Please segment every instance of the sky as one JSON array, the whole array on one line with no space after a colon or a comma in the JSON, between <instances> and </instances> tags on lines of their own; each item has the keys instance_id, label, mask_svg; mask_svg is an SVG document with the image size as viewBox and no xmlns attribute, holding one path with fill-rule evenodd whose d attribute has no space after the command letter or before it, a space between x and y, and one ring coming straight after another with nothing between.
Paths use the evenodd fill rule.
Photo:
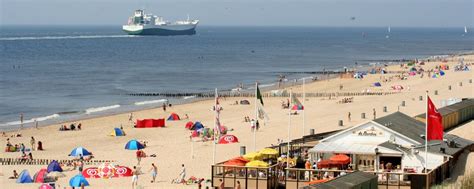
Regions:
<instances>
[{"instance_id":1,"label":"sky","mask_svg":"<svg viewBox=\"0 0 474 189\"><path fill-rule=\"evenodd\" d=\"M453 27L474 26L474 0L0 0L0 25L124 25L132 14L134 9L145 8L147 12L162 16L169 21L186 18L188 14L193 18L199 19L201 25L218 26L325 26L348 27L384 27L388 26L397 27ZM356 20L350 20L353 16Z\"/></svg>"}]
</instances>

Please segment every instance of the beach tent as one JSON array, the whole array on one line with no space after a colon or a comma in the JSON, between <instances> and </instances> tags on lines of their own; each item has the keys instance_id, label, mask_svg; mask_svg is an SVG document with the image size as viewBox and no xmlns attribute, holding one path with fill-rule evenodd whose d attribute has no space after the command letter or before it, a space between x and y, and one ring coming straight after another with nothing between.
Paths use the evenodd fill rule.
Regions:
<instances>
[{"instance_id":1,"label":"beach tent","mask_svg":"<svg viewBox=\"0 0 474 189\"><path fill-rule=\"evenodd\" d=\"M32 183L33 181L28 171L28 169L27 171L26 169L22 171L19 175L17 181L16 179L16 183Z\"/></svg>"},{"instance_id":2,"label":"beach tent","mask_svg":"<svg viewBox=\"0 0 474 189\"><path fill-rule=\"evenodd\" d=\"M220 144L238 143L239 142L237 137L236 137L233 135L225 135L221 137L220 138L218 142Z\"/></svg>"},{"instance_id":3,"label":"beach tent","mask_svg":"<svg viewBox=\"0 0 474 189\"><path fill-rule=\"evenodd\" d=\"M125 149L132 150L134 150L143 149L144 147L141 143L136 140L131 140L125 145Z\"/></svg>"},{"instance_id":4,"label":"beach tent","mask_svg":"<svg viewBox=\"0 0 474 189\"><path fill-rule=\"evenodd\" d=\"M180 119L179 115L175 113L171 113L171 114L168 118L167 120L172 121L176 120L180 120Z\"/></svg>"},{"instance_id":5,"label":"beach tent","mask_svg":"<svg viewBox=\"0 0 474 189\"><path fill-rule=\"evenodd\" d=\"M160 127L164 127L165 125L165 120L163 119L145 119L143 120L137 120L135 128L145 128Z\"/></svg>"},{"instance_id":6,"label":"beach tent","mask_svg":"<svg viewBox=\"0 0 474 189\"><path fill-rule=\"evenodd\" d=\"M56 160L54 160L48 165L47 170L48 173L55 171L59 172L63 172L63 170L59 164Z\"/></svg>"},{"instance_id":7,"label":"beach tent","mask_svg":"<svg viewBox=\"0 0 474 189\"><path fill-rule=\"evenodd\" d=\"M194 124L192 121L190 121L186 123L185 128L190 129L191 130Z\"/></svg>"},{"instance_id":8,"label":"beach tent","mask_svg":"<svg viewBox=\"0 0 474 189\"><path fill-rule=\"evenodd\" d=\"M47 169L42 169L38 171L33 177L33 181L36 183L44 183L45 177L47 177Z\"/></svg>"},{"instance_id":9,"label":"beach tent","mask_svg":"<svg viewBox=\"0 0 474 189\"><path fill-rule=\"evenodd\" d=\"M72 156L77 157L83 155L81 156L86 156L91 155L93 154L89 152L89 151L82 147L78 147L74 149L73 149L69 155L70 156Z\"/></svg>"},{"instance_id":10,"label":"beach tent","mask_svg":"<svg viewBox=\"0 0 474 189\"><path fill-rule=\"evenodd\" d=\"M250 105L250 102L247 100L241 100L240 103L242 105Z\"/></svg>"},{"instance_id":11,"label":"beach tent","mask_svg":"<svg viewBox=\"0 0 474 189\"><path fill-rule=\"evenodd\" d=\"M42 184L39 188L40 189L54 189L54 187L46 183Z\"/></svg>"},{"instance_id":12,"label":"beach tent","mask_svg":"<svg viewBox=\"0 0 474 189\"><path fill-rule=\"evenodd\" d=\"M293 104L292 110L304 110L304 108L302 104L295 104L294 106Z\"/></svg>"},{"instance_id":13,"label":"beach tent","mask_svg":"<svg viewBox=\"0 0 474 189\"><path fill-rule=\"evenodd\" d=\"M376 82L372 85L376 87L381 87L382 86L380 82Z\"/></svg>"},{"instance_id":14,"label":"beach tent","mask_svg":"<svg viewBox=\"0 0 474 189\"><path fill-rule=\"evenodd\" d=\"M196 130L194 130L191 135L193 137L199 137L199 132Z\"/></svg>"},{"instance_id":15,"label":"beach tent","mask_svg":"<svg viewBox=\"0 0 474 189\"><path fill-rule=\"evenodd\" d=\"M195 122L192 128L192 130L199 130L204 128L203 124L200 122Z\"/></svg>"},{"instance_id":16,"label":"beach tent","mask_svg":"<svg viewBox=\"0 0 474 189\"><path fill-rule=\"evenodd\" d=\"M114 131L109 135L114 136L125 136L126 135L124 131L122 129L118 128L114 128Z\"/></svg>"},{"instance_id":17,"label":"beach tent","mask_svg":"<svg viewBox=\"0 0 474 189\"><path fill-rule=\"evenodd\" d=\"M78 187L85 186L89 186L89 184L85 177L80 174L79 174L75 176L70 179L69 184L72 187Z\"/></svg>"}]
</instances>

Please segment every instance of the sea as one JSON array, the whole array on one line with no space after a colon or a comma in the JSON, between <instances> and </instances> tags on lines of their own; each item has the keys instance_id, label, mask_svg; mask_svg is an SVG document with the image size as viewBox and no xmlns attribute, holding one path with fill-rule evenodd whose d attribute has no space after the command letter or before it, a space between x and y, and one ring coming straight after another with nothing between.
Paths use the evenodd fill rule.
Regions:
<instances>
[{"instance_id":1,"label":"sea","mask_svg":"<svg viewBox=\"0 0 474 189\"><path fill-rule=\"evenodd\" d=\"M193 96L171 98L160 96L131 96L127 94L158 92L168 93L185 92L209 92L216 88L220 90L231 90L241 83L246 87L251 86L257 81L263 85L273 86L281 74L288 79L296 79L309 76L309 72L327 70L340 70L346 67L350 67L384 63L404 59L411 59L474 52L474 34L464 32L464 28L403 28L391 27L391 33L384 27L290 27L198 26L196 35L188 36L130 36L121 31L121 26L0 26L0 130L11 130L19 127L21 114L23 114L25 127L31 127L35 121L42 125L71 120L157 107L167 100L174 103L185 103L193 100Z\"/></svg>"}]
</instances>

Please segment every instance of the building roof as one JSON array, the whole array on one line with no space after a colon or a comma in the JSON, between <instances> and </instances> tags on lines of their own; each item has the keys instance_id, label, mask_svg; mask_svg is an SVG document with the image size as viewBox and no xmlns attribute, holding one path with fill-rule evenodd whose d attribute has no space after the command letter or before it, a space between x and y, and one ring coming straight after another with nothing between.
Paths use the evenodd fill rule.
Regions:
<instances>
[{"instance_id":1,"label":"building roof","mask_svg":"<svg viewBox=\"0 0 474 189\"><path fill-rule=\"evenodd\" d=\"M407 115L400 112L396 112L391 114L374 120L375 122L380 124L409 138L420 143L424 143L424 138L420 137L425 135L425 123L424 123L413 118Z\"/></svg>"},{"instance_id":2,"label":"building roof","mask_svg":"<svg viewBox=\"0 0 474 189\"><path fill-rule=\"evenodd\" d=\"M452 156L458 153L463 151L465 148L474 144L474 141L468 140L455 135L449 134L445 134L444 137L445 141L438 141L440 142L430 144L428 150L429 152L436 153L444 154ZM419 146L418 149L424 149L424 146ZM441 151L442 148L444 148L444 152Z\"/></svg>"},{"instance_id":3,"label":"building roof","mask_svg":"<svg viewBox=\"0 0 474 189\"><path fill-rule=\"evenodd\" d=\"M361 185L367 186L368 185L375 185L374 188L378 187L377 186L377 176L371 173L369 173L357 171L357 172L350 173L343 176L337 177L337 178L324 183L322 183L301 187L303 189L310 189L314 188L323 189L336 189L334 188L341 189L356 188L360 188Z\"/></svg>"},{"instance_id":4,"label":"building roof","mask_svg":"<svg viewBox=\"0 0 474 189\"><path fill-rule=\"evenodd\" d=\"M443 107L438 109L438 112L443 116L447 115L453 112L456 112L467 107L474 106L474 98L469 98L471 99L465 99L461 101L448 106ZM423 120L426 116L426 113L423 113L416 116L415 117L423 118Z\"/></svg>"}]
</instances>

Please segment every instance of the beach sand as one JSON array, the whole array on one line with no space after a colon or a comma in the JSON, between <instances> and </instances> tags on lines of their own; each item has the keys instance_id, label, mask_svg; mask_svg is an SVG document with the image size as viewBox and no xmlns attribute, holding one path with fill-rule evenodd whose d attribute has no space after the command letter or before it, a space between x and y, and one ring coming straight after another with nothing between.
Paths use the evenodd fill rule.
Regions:
<instances>
[{"instance_id":1,"label":"beach sand","mask_svg":"<svg viewBox=\"0 0 474 189\"><path fill-rule=\"evenodd\" d=\"M183 117L188 113L190 120L166 121L166 128L133 129L128 121L129 113L78 121L84 126L81 131L60 132L58 124L36 129L26 129L22 131L23 137L19 138L11 138L11 144L22 143L29 147L30 136L34 136L37 141L42 141L45 151L33 151L34 158L51 159L71 159L68 155L73 148L81 146L93 152L97 160L113 160L120 165L132 167L137 163L135 152L123 149L129 139L135 139L148 141L148 146L144 150L148 155L157 154L155 158L144 158L141 163L142 171L146 173L139 176L139 185L148 188L197 188L197 185L182 185L170 184L171 180L178 177L181 164L185 164L187 171L187 177L193 176L206 179L210 179L213 149L211 142L189 142L190 131L184 128L187 121L200 121L206 126L212 128L214 119L213 100L206 100L193 103L173 106L165 112L160 108L134 112L134 119L153 118L167 118L172 111ZM391 82L381 82L383 87L371 87L372 83L381 81L381 77L389 77L393 74L382 74L369 75L362 80L337 78L310 83L305 86L306 93L319 92L360 92L364 90L389 92L392 85L401 85L406 88L397 94L378 96L355 96L353 102L344 104L336 103L344 97L334 99L310 97L306 98L305 105L306 134L309 134L309 129L315 129L316 133L348 128L372 119L372 108L376 109L378 117L392 113L398 110L411 116L417 115L425 111L425 99L421 102L417 97L425 95L425 91L429 90L430 96L435 104L440 108L442 100L453 98L474 98L473 84L467 81L473 78L473 72L454 72L454 66L457 62L459 57L450 57L448 63L452 69L446 71L446 76L438 78L432 78L416 76L410 77L406 80L398 80L394 78ZM246 146L248 152L254 151L253 135L250 131L249 123L244 123L244 116L254 117L255 111L252 98L224 98L220 101L224 110L221 113L221 123L229 128L234 129L230 134L238 136L240 143L217 145L216 162L220 162L239 155L239 146ZM288 110L281 109L281 102L287 98L271 97L264 98L265 109L271 120L265 124L261 123L261 128L257 133L256 150L278 143L277 139L287 140ZM28 169L31 175L46 166L28 165L0 165L0 172L6 176L0 176L0 182L3 188L37 188L40 184L16 184L14 180L7 179L15 168L19 172L24 169ZM107 179L88 179L92 188L131 188L131 177ZM291 117L291 140L303 136L303 115L299 114ZM456 132L467 138L474 139L474 134L471 127L457 127ZM158 183L150 183L151 175L148 171L151 167L151 163L155 163L158 167ZM127 135L123 137L115 137L109 136L115 126L119 128L122 124ZM61 178L58 182L61 187L67 186L69 179L78 171L66 171L67 178ZM21 153L8 153L1 151L0 158L12 158L19 157ZM252 105L232 105L236 100L248 99ZM467 63L474 63L474 55L468 55L463 57ZM426 69L440 64L440 62L430 62L423 66ZM392 65L386 69L395 71L402 69L397 65ZM290 88L295 92L301 92L303 86L294 86ZM0 145L5 146L6 142L6 136L0 139ZM347 121L347 115L350 111L352 115L352 121ZM338 126L338 120L344 120L344 126ZM367 119L361 119L361 113L366 113ZM403 100L407 102L405 107L399 106ZM383 112L384 105L388 107L388 112ZM438 90L439 95L434 95L433 90ZM458 82L463 82L463 87L458 86ZM452 90L448 90L448 85L452 85ZM343 89L339 90L339 85L343 85ZM195 151L192 159L191 151Z\"/></svg>"}]
</instances>

